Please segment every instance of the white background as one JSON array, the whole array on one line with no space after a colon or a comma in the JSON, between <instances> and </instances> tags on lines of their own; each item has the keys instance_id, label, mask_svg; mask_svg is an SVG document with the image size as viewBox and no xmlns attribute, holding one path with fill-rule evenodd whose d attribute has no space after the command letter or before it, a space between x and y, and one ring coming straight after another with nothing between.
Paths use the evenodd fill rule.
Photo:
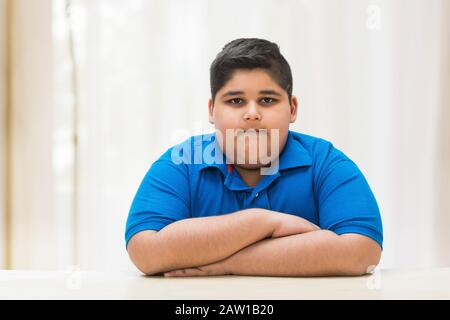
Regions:
<instances>
[{"instance_id":1,"label":"white background","mask_svg":"<svg viewBox=\"0 0 450 320\"><path fill-rule=\"evenodd\" d=\"M4 122L4 90L9 87L11 120L11 195L11 256L3 264L13 268L65 268L74 263L85 269L107 270L132 268L124 248L124 226L130 203L142 178L153 161L170 146L192 134L212 131L207 119L207 101L209 97L209 65L216 54L227 42L240 37L262 37L278 43L293 71L294 91L300 102L299 117L292 129L329 140L358 164L372 187L381 209L384 226L383 267L420 267L450 265L450 142L449 118L450 4L447 0L421 0L369 1L362 0L280 1L219 1L73 0L69 25L64 11L65 1L53 0L10 0L12 18L10 51L12 76L0 78L0 120ZM78 155L75 159L73 139L75 113L79 136ZM4 73L4 33L0 33L0 72ZM73 31L76 69L69 49L70 25ZM4 12L5 0L0 0L0 17ZM78 195L74 191L74 181L78 181ZM5 191L0 183L0 202ZM72 79L75 72L77 82L76 91Z\"/></svg>"}]
</instances>

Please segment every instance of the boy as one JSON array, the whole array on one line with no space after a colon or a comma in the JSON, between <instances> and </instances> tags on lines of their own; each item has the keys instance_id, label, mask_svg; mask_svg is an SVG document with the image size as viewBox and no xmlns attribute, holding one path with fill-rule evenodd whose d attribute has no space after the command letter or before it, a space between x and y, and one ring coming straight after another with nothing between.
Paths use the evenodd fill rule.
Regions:
<instances>
[{"instance_id":1,"label":"boy","mask_svg":"<svg viewBox=\"0 0 450 320\"><path fill-rule=\"evenodd\" d=\"M214 60L210 68L211 94L209 101L209 120L216 128L216 133L193 137L167 151L153 164L143 180L132 203L126 227L126 240L129 256L138 269L147 275L160 274L167 276L199 276L233 274L237 275L298 276L362 275L370 271L380 260L382 248L382 223L377 203L363 175L355 164L328 141L288 130L289 125L297 119L298 99L292 95L292 77L289 65L280 52L278 45L267 40L250 38L235 40L227 44Z\"/></svg>"}]
</instances>

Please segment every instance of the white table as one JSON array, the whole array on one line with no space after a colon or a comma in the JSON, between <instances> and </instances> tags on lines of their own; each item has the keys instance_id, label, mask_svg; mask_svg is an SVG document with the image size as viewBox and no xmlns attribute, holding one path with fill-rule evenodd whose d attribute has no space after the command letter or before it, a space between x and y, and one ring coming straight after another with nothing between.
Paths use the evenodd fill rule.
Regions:
<instances>
[{"instance_id":1,"label":"white table","mask_svg":"<svg viewBox=\"0 0 450 320\"><path fill-rule=\"evenodd\" d=\"M450 268L438 268L434 269L409 269L405 270L393 269L376 270L374 274L361 277L331 277L309 278L281 277L248 277L232 276L180 278L146 277L136 272L108 273L94 272L18 271L0 271L0 299L168 299L172 300L185 299L278 299L450 299Z\"/></svg>"}]
</instances>

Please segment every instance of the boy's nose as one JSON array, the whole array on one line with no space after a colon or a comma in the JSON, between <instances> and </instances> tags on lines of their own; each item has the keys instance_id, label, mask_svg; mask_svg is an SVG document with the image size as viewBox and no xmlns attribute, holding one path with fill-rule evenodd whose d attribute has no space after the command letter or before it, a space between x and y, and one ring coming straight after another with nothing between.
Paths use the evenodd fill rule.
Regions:
<instances>
[{"instance_id":1,"label":"boy's nose","mask_svg":"<svg viewBox=\"0 0 450 320\"><path fill-rule=\"evenodd\" d=\"M261 119L261 115L260 115L256 106L252 103L250 103L244 115L244 119L247 120L259 120Z\"/></svg>"}]
</instances>

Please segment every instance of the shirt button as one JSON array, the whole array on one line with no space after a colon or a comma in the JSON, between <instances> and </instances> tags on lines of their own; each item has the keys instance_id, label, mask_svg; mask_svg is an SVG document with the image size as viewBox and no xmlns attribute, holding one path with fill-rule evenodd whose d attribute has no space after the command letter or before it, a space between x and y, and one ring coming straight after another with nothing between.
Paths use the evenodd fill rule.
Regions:
<instances>
[{"instance_id":1,"label":"shirt button","mask_svg":"<svg viewBox=\"0 0 450 320\"><path fill-rule=\"evenodd\" d=\"M259 196L259 193L256 193L255 196L255 198Z\"/></svg>"}]
</instances>

